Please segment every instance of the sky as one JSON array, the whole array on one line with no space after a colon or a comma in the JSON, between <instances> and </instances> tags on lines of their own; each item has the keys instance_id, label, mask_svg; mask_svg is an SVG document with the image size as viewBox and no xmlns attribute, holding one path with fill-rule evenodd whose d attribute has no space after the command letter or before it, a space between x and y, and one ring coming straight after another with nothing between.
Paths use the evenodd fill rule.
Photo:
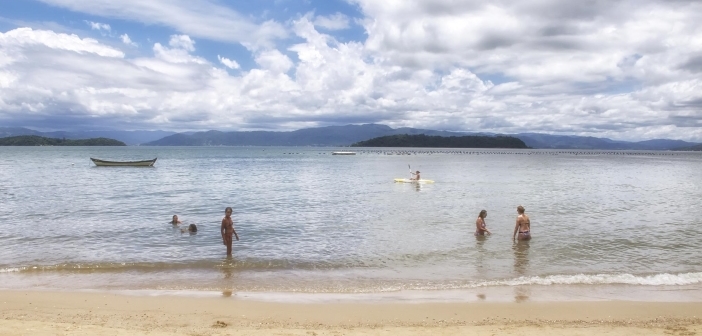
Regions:
<instances>
[{"instance_id":1,"label":"sky","mask_svg":"<svg viewBox=\"0 0 702 336\"><path fill-rule=\"evenodd\" d=\"M197 131L208 130L237 131L260 130L284 131L321 126L371 123L439 130L508 133L531 132L602 137L633 141L662 138L702 142L702 0L519 0L266 0L252 1L194 0L26 0L1 2L0 9L0 126L26 127L38 130L148 130Z\"/></svg>"}]
</instances>

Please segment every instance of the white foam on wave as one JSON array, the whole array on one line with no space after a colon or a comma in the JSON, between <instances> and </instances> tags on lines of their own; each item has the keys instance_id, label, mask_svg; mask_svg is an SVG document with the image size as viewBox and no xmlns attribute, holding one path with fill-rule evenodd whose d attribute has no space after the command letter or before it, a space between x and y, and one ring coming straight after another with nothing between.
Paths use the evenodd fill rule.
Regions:
<instances>
[{"instance_id":1,"label":"white foam on wave","mask_svg":"<svg viewBox=\"0 0 702 336\"><path fill-rule=\"evenodd\" d=\"M554 285L599 284L617 284L640 285L651 286L674 285L689 285L702 283L702 272L688 273L672 274L666 273L644 276L640 276L629 274L603 274L589 275L585 274L569 275L560 275L523 277L507 280L502 280L488 281L479 283L474 287L501 286L540 285Z\"/></svg>"},{"instance_id":2,"label":"white foam on wave","mask_svg":"<svg viewBox=\"0 0 702 336\"><path fill-rule=\"evenodd\" d=\"M531 285L538 286L561 285L615 285L619 284L628 285L653 286L678 286L702 284L702 272L675 273L664 273L645 275L636 275L627 273L554 275L542 276L526 276L508 279L484 280L468 280L430 281L426 282L420 281L403 282L400 278L397 282L391 281L381 281L382 284L367 283L355 284L359 287L350 284L350 288L341 288L337 287L331 288L312 286L313 290L300 290L300 288L284 288L283 291L302 292L387 292L407 290L455 290L476 288L526 286ZM38 267L7 267L0 269L0 274L22 273L34 270ZM38 272L37 274L46 274L46 272Z\"/></svg>"}]
</instances>

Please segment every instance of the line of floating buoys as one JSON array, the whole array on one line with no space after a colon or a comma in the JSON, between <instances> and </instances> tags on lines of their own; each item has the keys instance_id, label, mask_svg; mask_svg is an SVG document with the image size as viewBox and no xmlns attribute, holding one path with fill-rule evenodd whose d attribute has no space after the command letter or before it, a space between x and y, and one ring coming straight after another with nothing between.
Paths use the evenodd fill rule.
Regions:
<instances>
[{"instance_id":1,"label":"line of floating buoys","mask_svg":"<svg viewBox=\"0 0 702 336\"><path fill-rule=\"evenodd\" d=\"M612 150L549 150L514 151L507 150L503 151L493 151L489 150L485 151L477 150L356 150L356 153L361 155L365 154L368 155L372 154L379 155L421 155L444 154L479 155L573 155L577 156L592 155L609 155L632 156L668 156L683 155L687 153L683 152L659 151L632 151L624 150L620 151Z\"/></svg>"},{"instance_id":2,"label":"line of floating buoys","mask_svg":"<svg viewBox=\"0 0 702 336\"><path fill-rule=\"evenodd\" d=\"M656 151L602 150L603 151L591 150L547 150L549 149L516 151L506 150L502 151L488 150L484 151L480 150L386 150L366 150L355 150L355 154L364 155L431 155L435 154L468 155L572 155L576 156L595 155L609 155L632 156L670 156L690 154L690 152ZM284 155L295 155L306 154L305 152L285 152ZM324 155L331 154L331 152L318 152L317 155Z\"/></svg>"}]
</instances>

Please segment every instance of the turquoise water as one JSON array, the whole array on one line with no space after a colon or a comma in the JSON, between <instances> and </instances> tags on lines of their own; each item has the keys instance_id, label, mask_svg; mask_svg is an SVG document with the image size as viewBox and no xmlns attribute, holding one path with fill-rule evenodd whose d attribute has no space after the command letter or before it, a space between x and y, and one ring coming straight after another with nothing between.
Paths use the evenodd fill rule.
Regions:
<instances>
[{"instance_id":1,"label":"turquoise water","mask_svg":"<svg viewBox=\"0 0 702 336\"><path fill-rule=\"evenodd\" d=\"M365 293L502 288L518 286L575 286L618 285L686 288L698 293L702 278L702 220L698 214L702 201L702 157L701 153L600 151L500 150L445 150L409 149L404 154L390 149L356 149L358 156L332 156L334 148L202 147L55 147L1 147L0 152L0 278L1 288L91 289L337 293ZM227 259L218 228L226 206L234 207L234 223L241 240L234 244L234 257ZM511 236L519 204L525 206L532 222L533 241L514 245ZM89 157L113 160L159 159L154 168L95 168ZM487 224L494 235L480 240L473 237L474 221L481 209L488 210ZM408 166L437 183L420 185L393 182L393 178L409 177ZM177 213L185 225L193 223L200 229L196 235L183 234L167 222Z\"/></svg>"}]
</instances>

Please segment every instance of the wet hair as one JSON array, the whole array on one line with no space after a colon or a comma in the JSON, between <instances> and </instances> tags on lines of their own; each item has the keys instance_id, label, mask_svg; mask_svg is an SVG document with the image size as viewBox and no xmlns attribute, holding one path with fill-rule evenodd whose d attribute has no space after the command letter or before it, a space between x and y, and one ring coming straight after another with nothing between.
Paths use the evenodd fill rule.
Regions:
<instances>
[{"instance_id":1,"label":"wet hair","mask_svg":"<svg viewBox=\"0 0 702 336\"><path fill-rule=\"evenodd\" d=\"M523 206L519 205L517 208L518 213L523 214L525 212L525 208Z\"/></svg>"},{"instance_id":2,"label":"wet hair","mask_svg":"<svg viewBox=\"0 0 702 336\"><path fill-rule=\"evenodd\" d=\"M188 227L188 231L191 232L197 232L197 226L194 224L190 224Z\"/></svg>"},{"instance_id":3,"label":"wet hair","mask_svg":"<svg viewBox=\"0 0 702 336\"><path fill-rule=\"evenodd\" d=\"M173 215L171 223L173 224L177 224L177 215Z\"/></svg>"},{"instance_id":4,"label":"wet hair","mask_svg":"<svg viewBox=\"0 0 702 336\"><path fill-rule=\"evenodd\" d=\"M481 212L480 212L478 217L480 218L484 218L485 215L487 215L487 211L485 210L481 210Z\"/></svg>"},{"instance_id":5,"label":"wet hair","mask_svg":"<svg viewBox=\"0 0 702 336\"><path fill-rule=\"evenodd\" d=\"M226 207L225 210L225 212L230 211L228 212L233 212L232 208L230 207Z\"/></svg>"}]
</instances>

